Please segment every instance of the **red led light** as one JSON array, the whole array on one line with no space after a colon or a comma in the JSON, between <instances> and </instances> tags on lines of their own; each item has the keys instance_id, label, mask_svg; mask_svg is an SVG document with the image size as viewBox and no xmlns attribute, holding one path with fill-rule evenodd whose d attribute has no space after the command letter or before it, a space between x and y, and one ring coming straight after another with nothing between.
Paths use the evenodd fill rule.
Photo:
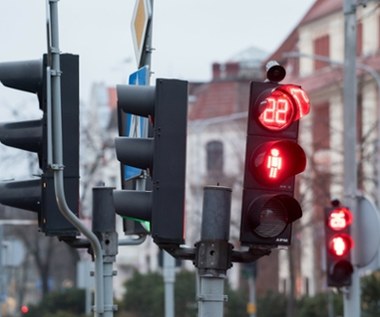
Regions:
<instances>
[{"instance_id":1,"label":"red led light","mask_svg":"<svg viewBox=\"0 0 380 317\"><path fill-rule=\"evenodd\" d=\"M263 127L272 131L280 131L286 128L295 121L309 113L310 109L310 102L308 97L301 87L294 85L281 85L270 92L260 103L260 113L258 118Z\"/></svg>"},{"instance_id":2,"label":"red led light","mask_svg":"<svg viewBox=\"0 0 380 317\"><path fill-rule=\"evenodd\" d=\"M342 256L346 255L348 252L352 247L352 239L347 235L335 235L330 239L329 244L329 250L333 255L341 257Z\"/></svg>"},{"instance_id":3,"label":"red led light","mask_svg":"<svg viewBox=\"0 0 380 317\"><path fill-rule=\"evenodd\" d=\"M271 186L276 186L287 179L288 177L293 176L304 171L306 164L306 157L302 148L295 142L287 140L282 140L280 141L268 142L261 145L252 152L249 169L253 177L261 184Z\"/></svg>"},{"instance_id":4,"label":"red led light","mask_svg":"<svg viewBox=\"0 0 380 317\"><path fill-rule=\"evenodd\" d=\"M21 309L21 313L23 314L27 314L29 311L29 310L28 306L24 305L22 305L20 311Z\"/></svg>"},{"instance_id":5,"label":"red led light","mask_svg":"<svg viewBox=\"0 0 380 317\"><path fill-rule=\"evenodd\" d=\"M343 230L349 226L352 222L352 215L349 209L344 207L340 207L335 209L329 214L328 221L328 226L333 230L334 230L338 231Z\"/></svg>"},{"instance_id":6,"label":"red led light","mask_svg":"<svg viewBox=\"0 0 380 317\"><path fill-rule=\"evenodd\" d=\"M284 129L290 125L293 121L294 113L294 109L292 101L288 95L278 90L274 90L271 94L262 101L260 105L261 107L261 113L259 116L259 120L264 127L270 130L280 130Z\"/></svg>"},{"instance_id":7,"label":"red led light","mask_svg":"<svg viewBox=\"0 0 380 317\"><path fill-rule=\"evenodd\" d=\"M282 166L282 158L280 155L280 151L276 148L272 148L267 158L267 164L266 164L268 171L268 178L273 179L277 179Z\"/></svg>"}]
</instances>

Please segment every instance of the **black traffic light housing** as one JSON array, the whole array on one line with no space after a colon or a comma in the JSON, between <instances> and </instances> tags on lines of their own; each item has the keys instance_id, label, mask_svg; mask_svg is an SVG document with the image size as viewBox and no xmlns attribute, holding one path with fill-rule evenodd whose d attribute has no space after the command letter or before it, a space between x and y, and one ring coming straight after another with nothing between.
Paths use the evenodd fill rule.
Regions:
<instances>
[{"instance_id":1,"label":"black traffic light housing","mask_svg":"<svg viewBox=\"0 0 380 317\"><path fill-rule=\"evenodd\" d=\"M289 245L291 241L291 235L292 223L303 215L300 205L293 197L294 193L295 175L304 171L306 164L306 156L303 149L297 144L299 119L308 113L310 105L307 97L303 90L298 85L282 85L272 82L252 82L251 86L248 119L245 167L241 221L240 240L243 245L265 245L271 247L275 247L279 245Z\"/></svg>"},{"instance_id":2,"label":"black traffic light housing","mask_svg":"<svg viewBox=\"0 0 380 317\"><path fill-rule=\"evenodd\" d=\"M325 239L326 261L326 267L327 285L331 287L342 287L351 285L351 278L353 271L353 266L351 260L351 251L354 246L353 240L351 236L352 213L350 209L339 204L334 204L336 205L330 208L325 208Z\"/></svg>"},{"instance_id":3,"label":"black traffic light housing","mask_svg":"<svg viewBox=\"0 0 380 317\"><path fill-rule=\"evenodd\" d=\"M156 86L135 86L121 85L117 86L118 106L123 112L149 118L152 125L152 136L147 138L119 137L114 141L118 160L123 164L143 169L151 178L152 190L114 190L114 201L116 212L121 216L150 221L151 234L155 242L160 246L169 245L181 245L184 241L184 203L185 187L187 106L188 84L184 81L172 79L156 79Z\"/></svg>"},{"instance_id":4,"label":"black traffic light housing","mask_svg":"<svg viewBox=\"0 0 380 317\"><path fill-rule=\"evenodd\" d=\"M40 110L42 111L42 119L8 123L0 123L0 141L5 145L37 153L42 174L37 178L20 181L8 181L0 183L0 203L10 206L37 212L40 230L47 235L71 238L77 236L78 232L73 225L66 220L59 210L55 197L53 173L48 165L48 140L47 123L48 117L53 115L48 109L49 81L47 71L48 57L45 53L42 60L37 60L0 63L0 81L4 86L15 89L36 94L38 98ZM67 202L70 208L78 215L79 201L79 56L70 54L62 54L60 58L61 68L61 90L63 146L64 182Z\"/></svg>"}]
</instances>

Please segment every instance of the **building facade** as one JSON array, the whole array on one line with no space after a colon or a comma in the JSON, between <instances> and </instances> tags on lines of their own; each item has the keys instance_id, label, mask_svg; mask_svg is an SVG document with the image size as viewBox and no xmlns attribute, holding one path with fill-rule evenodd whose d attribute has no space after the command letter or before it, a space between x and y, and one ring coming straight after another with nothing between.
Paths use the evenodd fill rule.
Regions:
<instances>
[{"instance_id":1,"label":"building facade","mask_svg":"<svg viewBox=\"0 0 380 317\"><path fill-rule=\"evenodd\" d=\"M300 84L307 91L312 103L311 113L302 120L300 128L300 139L307 152L308 160L307 170L300 178L300 195L304 212L299 229L295 235L295 244L299 249L299 269L296 273L296 293L312 295L326 288L324 256L323 212L333 198L344 200L343 183L343 144L345 133L343 126L344 105L343 94L344 36L343 0L317 0L289 36L269 58L278 60L286 67L288 75L285 81ZM378 158L379 120L379 82L377 73L380 69L379 59L380 41L380 12L377 4L370 3L365 7L357 7L357 80L358 84L357 97L357 165L358 177L358 189L377 203L379 199L379 162ZM287 272L280 272L280 279L288 279Z\"/></svg>"}]
</instances>

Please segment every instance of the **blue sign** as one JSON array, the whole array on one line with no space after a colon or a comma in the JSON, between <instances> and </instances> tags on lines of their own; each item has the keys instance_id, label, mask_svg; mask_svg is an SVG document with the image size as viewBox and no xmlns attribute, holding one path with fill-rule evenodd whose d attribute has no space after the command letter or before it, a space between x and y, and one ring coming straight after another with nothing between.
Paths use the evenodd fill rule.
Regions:
<instances>
[{"instance_id":1,"label":"blue sign","mask_svg":"<svg viewBox=\"0 0 380 317\"><path fill-rule=\"evenodd\" d=\"M145 135L147 130L145 127L149 121L147 119L139 116L129 114L125 114L125 130L124 132L126 136L133 137L145 137L148 135ZM149 66L144 66L138 70L130 75L128 85L149 85ZM124 170L124 178L127 179L137 176L141 174L141 169L125 165Z\"/></svg>"}]
</instances>

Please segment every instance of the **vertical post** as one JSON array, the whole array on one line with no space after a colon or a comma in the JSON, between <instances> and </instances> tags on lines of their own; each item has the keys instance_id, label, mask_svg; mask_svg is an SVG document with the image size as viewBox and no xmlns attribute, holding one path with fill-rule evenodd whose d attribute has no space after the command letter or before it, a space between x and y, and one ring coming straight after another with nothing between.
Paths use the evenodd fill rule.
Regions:
<instances>
[{"instance_id":1,"label":"vertical post","mask_svg":"<svg viewBox=\"0 0 380 317\"><path fill-rule=\"evenodd\" d=\"M103 252L103 264L104 306L104 313L101 317L113 317L113 312L117 309L113 304L113 278L114 274L113 267L118 250L118 236L116 230L116 224L115 213L113 203L113 187L95 187L93 190L93 215L92 230L99 240L101 244Z\"/></svg>"},{"instance_id":2,"label":"vertical post","mask_svg":"<svg viewBox=\"0 0 380 317\"><path fill-rule=\"evenodd\" d=\"M102 278L103 273L102 252L101 246L97 238L80 220L70 209L66 201L64 185L63 146L62 116L61 97L61 80L59 39L58 16L58 0L46 0L50 4L47 6L48 12L48 42L51 46L48 48L51 61L51 68L50 72L51 80L51 94L49 95L51 99L52 119L47 121L53 126L48 128L53 137L47 137L52 143L52 152L49 158L54 159L50 167L53 171L54 179L55 193L58 206L63 216L79 230L83 235L87 237L91 244L95 257L95 300L96 308L93 315L103 314L103 282ZM50 144L49 147L48 151L50 151Z\"/></svg>"},{"instance_id":3,"label":"vertical post","mask_svg":"<svg viewBox=\"0 0 380 317\"><path fill-rule=\"evenodd\" d=\"M344 171L344 185L345 203L352 211L354 221L352 225L352 234L354 241L358 241L357 218L358 213L357 208L356 196L357 192L357 169L356 154L357 132L357 88L356 65L356 47L357 32L356 9L356 0L344 0L345 41L344 76ZM352 283L344 297L344 317L360 317L360 281L357 264L357 252L355 247L352 253L353 259L354 271L352 275Z\"/></svg>"},{"instance_id":4,"label":"vertical post","mask_svg":"<svg viewBox=\"0 0 380 317\"><path fill-rule=\"evenodd\" d=\"M170 254L163 250L163 273L165 289L165 317L174 317L175 315L174 289L175 281L175 259Z\"/></svg>"},{"instance_id":5,"label":"vertical post","mask_svg":"<svg viewBox=\"0 0 380 317\"><path fill-rule=\"evenodd\" d=\"M153 22L154 2L153 0L149 0L152 13L152 17L148 27L146 39L144 50L139 66L139 67L148 66L150 72L149 77L150 80L151 69L151 65L152 45L152 36ZM149 84L149 80L148 80L148 86Z\"/></svg>"},{"instance_id":6,"label":"vertical post","mask_svg":"<svg viewBox=\"0 0 380 317\"><path fill-rule=\"evenodd\" d=\"M256 314L257 309L256 308L256 278L254 272L251 272L251 273L248 278L248 282L249 298L249 303L247 309L248 314L249 312L249 317L254 317L258 316Z\"/></svg>"},{"instance_id":7,"label":"vertical post","mask_svg":"<svg viewBox=\"0 0 380 317\"><path fill-rule=\"evenodd\" d=\"M2 306L5 300L6 291L5 290L5 272L3 264L4 260L3 258L4 252L3 254L4 249L3 242L3 225L0 225L0 308L2 308ZM2 317L2 309L0 309L0 317Z\"/></svg>"},{"instance_id":8,"label":"vertical post","mask_svg":"<svg viewBox=\"0 0 380 317\"><path fill-rule=\"evenodd\" d=\"M199 280L198 295L198 317L223 317L223 308L226 297L224 294L224 282L227 270L231 265L231 247L228 242L229 238L231 198L231 189L226 187L212 186L208 186L204 188L203 208L201 232L201 241L196 244L196 257L195 262L198 269Z\"/></svg>"}]
</instances>

